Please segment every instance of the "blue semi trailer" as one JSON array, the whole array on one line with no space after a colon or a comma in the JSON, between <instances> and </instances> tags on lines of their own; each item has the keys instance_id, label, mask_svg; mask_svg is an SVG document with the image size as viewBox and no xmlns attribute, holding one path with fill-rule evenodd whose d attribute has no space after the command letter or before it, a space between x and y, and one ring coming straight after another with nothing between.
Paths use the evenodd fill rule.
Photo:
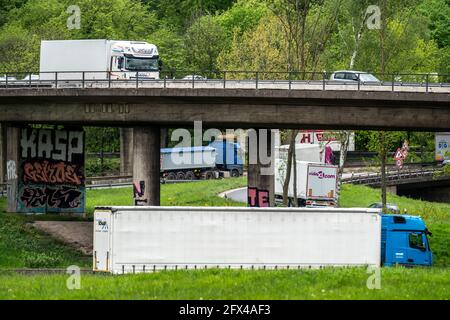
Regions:
<instances>
[{"instance_id":1,"label":"blue semi trailer","mask_svg":"<svg viewBox=\"0 0 450 320\"><path fill-rule=\"evenodd\" d=\"M213 179L226 176L237 177L243 175L243 160L240 144L226 141L215 141L206 146L187 147L165 148L161 149L161 161L160 165L162 178L169 180L184 180L207 179Z\"/></svg>"},{"instance_id":2,"label":"blue semi trailer","mask_svg":"<svg viewBox=\"0 0 450 320\"><path fill-rule=\"evenodd\" d=\"M382 214L381 239L381 264L387 266L399 265L410 266L431 266L433 258L428 239L428 236L432 235L426 227L425 223L422 218L416 216L402 215Z\"/></svg>"}]
</instances>

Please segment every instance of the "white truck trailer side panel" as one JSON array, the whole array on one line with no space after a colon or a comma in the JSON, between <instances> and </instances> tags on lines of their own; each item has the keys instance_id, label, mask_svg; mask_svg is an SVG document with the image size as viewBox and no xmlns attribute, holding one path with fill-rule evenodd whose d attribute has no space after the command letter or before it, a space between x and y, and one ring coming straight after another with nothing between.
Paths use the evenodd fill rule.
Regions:
<instances>
[{"instance_id":1,"label":"white truck trailer side panel","mask_svg":"<svg viewBox=\"0 0 450 320\"><path fill-rule=\"evenodd\" d=\"M112 207L95 210L95 223L107 221L103 213L109 211L111 219L108 229L109 239L104 238L102 228L94 228L95 233L102 232L100 236L94 236L94 253L95 257L110 257L108 262L95 261L94 270L103 271L102 265L109 264L107 270L116 274L164 269L185 268L226 267L236 268L287 267L362 265L380 265L381 217L376 209L331 209L267 208L193 207ZM107 248L107 252L99 252Z\"/></svg>"},{"instance_id":2,"label":"white truck trailer side panel","mask_svg":"<svg viewBox=\"0 0 450 320\"><path fill-rule=\"evenodd\" d=\"M82 80L82 71L86 71L85 80L100 79L107 79L108 75L111 53L111 43L107 40L53 40L51 41L42 41L40 55L40 80L55 80L55 74L51 72L72 71L81 71L74 73L58 73L58 80ZM98 71L94 73L86 72L88 71Z\"/></svg>"}]
</instances>

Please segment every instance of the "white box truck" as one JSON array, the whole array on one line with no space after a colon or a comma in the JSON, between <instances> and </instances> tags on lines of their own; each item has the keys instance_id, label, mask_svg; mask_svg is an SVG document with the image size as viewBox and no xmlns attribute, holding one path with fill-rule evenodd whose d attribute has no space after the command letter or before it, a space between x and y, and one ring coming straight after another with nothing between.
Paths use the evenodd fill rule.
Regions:
<instances>
[{"instance_id":1,"label":"white box truck","mask_svg":"<svg viewBox=\"0 0 450 320\"><path fill-rule=\"evenodd\" d=\"M61 40L41 41L40 60L40 81L54 81L83 80L106 80L110 78L113 80L128 79L136 79L136 75L139 79L159 79L159 73L161 64L157 47L146 42L132 41L120 41L101 39L103 40Z\"/></svg>"},{"instance_id":2,"label":"white box truck","mask_svg":"<svg viewBox=\"0 0 450 320\"><path fill-rule=\"evenodd\" d=\"M297 192L296 196L300 207L320 207L327 206L331 207L335 206L338 172L338 166L328 165L320 163L301 161L297 161ZM287 165L285 160L281 159L275 159L275 198L282 201L283 193L283 187L286 177L286 170ZM292 165L288 195L291 203L295 197L294 192L294 169Z\"/></svg>"},{"instance_id":3,"label":"white box truck","mask_svg":"<svg viewBox=\"0 0 450 320\"><path fill-rule=\"evenodd\" d=\"M261 268L295 268L304 267L381 265L381 228L382 218L378 209L357 208L351 209L271 208L203 207L97 207L94 216L94 243L93 270L108 272L115 274L145 272L168 269L200 269L213 267L254 269Z\"/></svg>"}]
</instances>

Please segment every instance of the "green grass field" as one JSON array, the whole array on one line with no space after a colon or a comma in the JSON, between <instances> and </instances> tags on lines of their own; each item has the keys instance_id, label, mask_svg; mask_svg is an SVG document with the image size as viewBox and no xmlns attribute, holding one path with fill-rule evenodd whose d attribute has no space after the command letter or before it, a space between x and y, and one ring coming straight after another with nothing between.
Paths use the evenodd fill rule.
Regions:
<instances>
[{"instance_id":1,"label":"green grass field","mask_svg":"<svg viewBox=\"0 0 450 320\"><path fill-rule=\"evenodd\" d=\"M248 271L226 270L169 271L152 274L116 276L86 274L82 276L81 290L67 290L66 285L67 275L43 275L23 276L7 270L12 268L35 267L64 267L75 264L81 267L90 267L91 259L83 256L53 239L29 227L26 222L38 219L52 219L56 216L47 215L35 217L0 213L0 271L0 299L207 299L450 299L450 204L440 204L389 195L388 201L398 204L402 210L406 208L409 214L421 215L434 235L430 241L435 260L433 268L382 268L381 290L370 290L365 286L369 276L364 268L333 268L317 270ZM233 206L241 204L217 197L218 192L246 185L246 180L242 178L181 184L163 184L161 191L161 204L177 206ZM87 210L90 216L96 205L132 205L131 188L102 190L89 190L87 196ZM364 207L373 202L379 201L379 190L361 186L344 185L342 192L341 202L344 207ZM5 210L5 200L0 198L0 212ZM63 220L68 217L56 217Z\"/></svg>"},{"instance_id":2,"label":"green grass field","mask_svg":"<svg viewBox=\"0 0 450 320\"><path fill-rule=\"evenodd\" d=\"M192 271L164 271L156 273L119 276L99 275L81 275L81 290L70 290L66 288L67 275L35 276L0 275L0 299L398 299L450 299L450 271L446 269L422 269L382 268L380 289L368 289L367 282L369 276L364 268L330 268L319 270L288 270L268 271L258 270L250 271L213 269Z\"/></svg>"}]
</instances>

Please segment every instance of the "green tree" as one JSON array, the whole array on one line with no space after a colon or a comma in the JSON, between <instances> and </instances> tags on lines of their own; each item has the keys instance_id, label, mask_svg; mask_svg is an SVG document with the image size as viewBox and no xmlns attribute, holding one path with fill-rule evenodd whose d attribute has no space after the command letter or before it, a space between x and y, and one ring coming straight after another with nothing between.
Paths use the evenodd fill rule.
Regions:
<instances>
[{"instance_id":1,"label":"green tree","mask_svg":"<svg viewBox=\"0 0 450 320\"><path fill-rule=\"evenodd\" d=\"M386 171L387 157L389 152L396 152L397 147L401 146L401 142L406 138L406 132L390 131L392 132L384 131L371 131L369 135L369 140L368 147L370 151L374 151L378 153L378 157L380 162L381 169L381 200L384 212L386 212L387 196L387 188Z\"/></svg>"},{"instance_id":2,"label":"green tree","mask_svg":"<svg viewBox=\"0 0 450 320\"><path fill-rule=\"evenodd\" d=\"M192 26L187 31L185 40L187 52L190 54L190 67L197 71L212 71L216 69L216 64L217 58L225 46L225 42L226 40L223 28L210 14L197 19Z\"/></svg>"}]
</instances>

